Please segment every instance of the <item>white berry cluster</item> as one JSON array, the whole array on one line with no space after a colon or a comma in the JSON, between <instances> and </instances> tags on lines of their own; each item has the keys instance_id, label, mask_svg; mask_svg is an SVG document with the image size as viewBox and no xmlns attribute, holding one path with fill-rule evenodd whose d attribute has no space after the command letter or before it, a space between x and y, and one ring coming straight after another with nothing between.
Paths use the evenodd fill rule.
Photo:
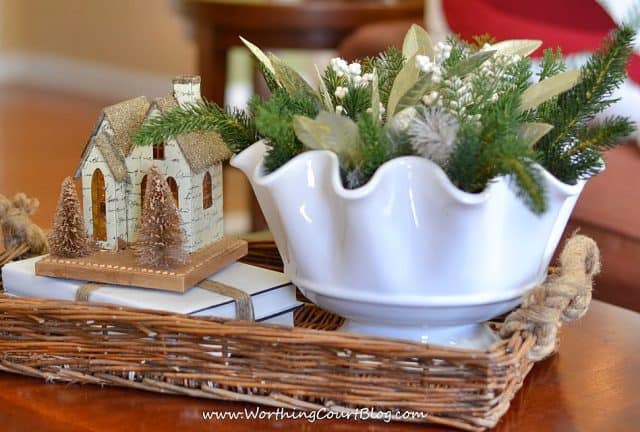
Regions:
<instances>
[{"instance_id":1,"label":"white berry cluster","mask_svg":"<svg viewBox=\"0 0 640 432\"><path fill-rule=\"evenodd\" d=\"M334 94L336 98L336 99L341 100L348 94L348 88L343 86L338 86L335 91Z\"/></svg>"},{"instance_id":2,"label":"white berry cluster","mask_svg":"<svg viewBox=\"0 0 640 432\"><path fill-rule=\"evenodd\" d=\"M443 89L442 91L446 98L445 108L459 119L464 118L468 107L473 103L472 82L470 78L463 79L457 76L454 76L444 81Z\"/></svg>"},{"instance_id":3,"label":"white berry cluster","mask_svg":"<svg viewBox=\"0 0 640 432\"><path fill-rule=\"evenodd\" d=\"M417 66L422 72L431 74L431 81L436 84L440 82L442 78L443 70L442 65L440 65L431 60L430 56L417 55L416 60Z\"/></svg>"},{"instance_id":4,"label":"white berry cluster","mask_svg":"<svg viewBox=\"0 0 640 432\"><path fill-rule=\"evenodd\" d=\"M508 73L508 68L521 60L521 56L517 55L504 55L497 53L495 55L483 62L476 73L478 73L487 78L498 81L509 81L511 77ZM491 50L491 45L485 44L481 49L481 51Z\"/></svg>"},{"instance_id":5,"label":"white berry cluster","mask_svg":"<svg viewBox=\"0 0 640 432\"><path fill-rule=\"evenodd\" d=\"M495 102L499 98L499 94L513 89L514 83L512 82L513 76L509 71L510 67L514 65L523 58L519 55L506 55L499 53L488 59L473 73L472 77L476 79L480 79L495 83L495 90L489 100L491 102ZM486 51L494 48L486 42L479 51Z\"/></svg>"},{"instance_id":6,"label":"white berry cluster","mask_svg":"<svg viewBox=\"0 0 640 432\"><path fill-rule=\"evenodd\" d=\"M349 64L347 61L341 58L334 58L329 62L332 68L338 77L346 77L349 82L357 86L364 86L370 83L373 78L373 74L369 73L362 74L362 67L360 63L354 62Z\"/></svg>"},{"instance_id":7,"label":"white berry cluster","mask_svg":"<svg viewBox=\"0 0 640 432\"><path fill-rule=\"evenodd\" d=\"M440 42L434 48L433 60L428 56L424 56L420 55L416 56L417 67L423 72L431 74L431 82L437 87L424 95L422 99L424 105L432 107L442 107L446 110L461 117L464 113L465 107L472 102L471 88L471 84L456 76L442 80L446 72L444 65L445 61L449 58L452 48L451 44Z\"/></svg>"},{"instance_id":8,"label":"white berry cluster","mask_svg":"<svg viewBox=\"0 0 640 432\"><path fill-rule=\"evenodd\" d=\"M440 107L452 114L459 120L480 120L480 115L468 116L468 110L473 104L482 103L492 103L497 101L501 93L513 89L513 76L510 72L510 67L522 59L519 55L505 55L497 54L486 60L475 70L462 77L456 76L448 76L444 63L449 57L451 53L451 44L439 43L434 49L433 59L428 56L416 56L417 67L423 72L431 74L432 87L422 98L423 104L428 107ZM493 87L491 95L487 100L479 100L474 91L474 83L481 82L485 84L490 83ZM479 51L488 51L494 48L489 44L485 44ZM482 111L480 108L474 111ZM465 56L471 53L467 52Z\"/></svg>"},{"instance_id":9,"label":"white berry cluster","mask_svg":"<svg viewBox=\"0 0 640 432\"><path fill-rule=\"evenodd\" d=\"M452 47L450 43L439 42L434 48L433 59L426 55L416 55L416 62L417 66L422 72L431 74L431 81L436 84L440 83L444 71L443 64L450 56Z\"/></svg>"},{"instance_id":10,"label":"white berry cluster","mask_svg":"<svg viewBox=\"0 0 640 432\"><path fill-rule=\"evenodd\" d=\"M368 73L362 74L362 67L360 63L354 62L349 64L346 60L337 57L330 60L330 65L331 67L338 77L345 77L347 82L345 86L337 86L333 94L338 102L340 102L347 96L349 89L348 85L352 85L357 87L361 87L369 85L373 79L373 73ZM336 113L341 114L347 114L345 108L339 103L335 106Z\"/></svg>"},{"instance_id":11,"label":"white berry cluster","mask_svg":"<svg viewBox=\"0 0 640 432\"><path fill-rule=\"evenodd\" d=\"M441 65L449 58L452 50L452 44L444 42L438 42L434 47L434 60L436 64Z\"/></svg>"}]
</instances>

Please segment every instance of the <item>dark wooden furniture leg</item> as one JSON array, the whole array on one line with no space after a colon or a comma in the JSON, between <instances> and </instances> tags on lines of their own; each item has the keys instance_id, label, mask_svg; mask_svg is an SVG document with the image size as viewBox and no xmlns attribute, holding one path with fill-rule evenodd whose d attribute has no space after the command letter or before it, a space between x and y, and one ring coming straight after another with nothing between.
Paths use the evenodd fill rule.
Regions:
<instances>
[{"instance_id":1,"label":"dark wooden furniture leg","mask_svg":"<svg viewBox=\"0 0 640 432\"><path fill-rule=\"evenodd\" d=\"M225 87L227 76L227 60L229 47L221 43L224 39L215 29L210 26L199 25L197 30L199 71L202 77L201 91L205 98L223 106L225 101Z\"/></svg>"},{"instance_id":2,"label":"dark wooden furniture leg","mask_svg":"<svg viewBox=\"0 0 640 432\"><path fill-rule=\"evenodd\" d=\"M212 27L200 25L197 30L199 70L202 78L201 83L201 92L206 99L212 101L221 106L225 104L225 92L227 77L227 70L228 52L230 47L224 45L225 38ZM250 230L255 231L266 229L266 223L255 196L251 191L251 225Z\"/></svg>"}]
</instances>

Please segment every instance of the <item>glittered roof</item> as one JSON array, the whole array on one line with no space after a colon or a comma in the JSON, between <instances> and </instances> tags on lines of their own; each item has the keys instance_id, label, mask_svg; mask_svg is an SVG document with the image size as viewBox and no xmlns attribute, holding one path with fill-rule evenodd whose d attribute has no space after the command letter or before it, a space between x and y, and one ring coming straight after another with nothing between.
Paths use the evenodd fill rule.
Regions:
<instances>
[{"instance_id":1,"label":"glittered roof","mask_svg":"<svg viewBox=\"0 0 640 432\"><path fill-rule=\"evenodd\" d=\"M143 96L132 99L104 108L88 141L83 151L80 164L74 176L79 177L83 166L92 149L97 146L104 158L115 180L119 182L127 181L127 170L125 162L125 158L130 152L133 147L132 137L143 122L149 107L149 101ZM106 130L100 128L105 120L110 128Z\"/></svg>"},{"instance_id":2,"label":"glittered roof","mask_svg":"<svg viewBox=\"0 0 640 432\"><path fill-rule=\"evenodd\" d=\"M127 170L125 162L125 158L121 151L113 144L113 139L103 132L99 132L93 139L93 143L99 150L103 156L112 174L116 181L122 182L127 180Z\"/></svg>"},{"instance_id":3,"label":"glittered roof","mask_svg":"<svg viewBox=\"0 0 640 432\"><path fill-rule=\"evenodd\" d=\"M113 145L121 150L124 155L128 155L133 145L132 137L143 122L149 107L149 103L146 97L139 97L134 99L129 100L104 108L103 112L105 117L108 121L114 133Z\"/></svg>"},{"instance_id":4,"label":"glittered roof","mask_svg":"<svg viewBox=\"0 0 640 432\"><path fill-rule=\"evenodd\" d=\"M155 99L151 105L145 97L140 97L122 102L103 109L95 127L83 151L81 160L74 177L80 177L83 166L92 149L97 146L105 160L116 182L124 182L128 180L128 175L125 160L133 148L133 136L151 110L155 107L162 113L179 106L176 100L172 94ZM231 153L223 141L220 135L214 132L206 133L192 133L179 136L176 140L179 147L192 171L196 174L201 173L215 164L229 158ZM106 131L101 125L106 121L109 127Z\"/></svg>"},{"instance_id":5,"label":"glittered roof","mask_svg":"<svg viewBox=\"0 0 640 432\"><path fill-rule=\"evenodd\" d=\"M216 163L220 162L227 159L231 156L231 152L225 144L220 135L214 132L208 132L206 133L190 133L179 136L176 140L187 162L194 173L201 173ZM155 99L152 104L151 108L155 107L163 113L177 107L178 103L172 95L168 95Z\"/></svg>"}]
</instances>

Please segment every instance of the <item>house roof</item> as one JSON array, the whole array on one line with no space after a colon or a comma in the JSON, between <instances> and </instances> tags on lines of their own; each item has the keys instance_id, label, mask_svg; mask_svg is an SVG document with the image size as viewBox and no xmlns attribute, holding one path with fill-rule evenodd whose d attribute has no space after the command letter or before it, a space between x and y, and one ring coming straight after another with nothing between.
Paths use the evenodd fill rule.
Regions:
<instances>
[{"instance_id":1,"label":"house roof","mask_svg":"<svg viewBox=\"0 0 640 432\"><path fill-rule=\"evenodd\" d=\"M98 133L93 139L93 144L100 150L113 176L119 183L127 180L127 171L124 154L113 144L113 140L105 133Z\"/></svg>"},{"instance_id":2,"label":"house roof","mask_svg":"<svg viewBox=\"0 0 640 432\"><path fill-rule=\"evenodd\" d=\"M230 151L219 134L215 132L198 132L181 135L176 138L177 143L181 150L190 167L194 173L201 173L216 163L228 159L231 155ZM171 95L166 96L154 99L152 106L154 106L163 113L178 106L176 99Z\"/></svg>"},{"instance_id":3,"label":"house roof","mask_svg":"<svg viewBox=\"0 0 640 432\"><path fill-rule=\"evenodd\" d=\"M74 176L79 178L83 165L94 146L98 147L116 181L122 182L127 180L127 170L125 162L125 158L130 152L133 147L132 137L142 123L149 108L149 103L146 97L142 96L109 106L103 109L83 151L80 163ZM113 134L100 132L100 127L104 121L108 122Z\"/></svg>"},{"instance_id":4,"label":"house roof","mask_svg":"<svg viewBox=\"0 0 640 432\"><path fill-rule=\"evenodd\" d=\"M149 107L149 103L145 96L129 100L104 108L103 112L114 132L114 136L113 145L121 150L123 155L128 155L133 145L132 138L144 120Z\"/></svg>"},{"instance_id":5,"label":"house roof","mask_svg":"<svg viewBox=\"0 0 640 432\"><path fill-rule=\"evenodd\" d=\"M172 94L155 99L151 105L144 96L132 99L104 108L83 151L80 163L75 174L76 178L80 177L83 166L92 149L97 146L104 158L116 182L127 182L128 176L125 160L133 148L133 136L140 126L151 109L155 107L163 113L177 107L178 103ZM220 135L214 132L205 133L189 133L177 137L176 141L192 171L197 174L203 172L214 164L227 159L231 156L231 152L224 143ZM113 134L100 131L100 127L104 121L108 122Z\"/></svg>"}]
</instances>

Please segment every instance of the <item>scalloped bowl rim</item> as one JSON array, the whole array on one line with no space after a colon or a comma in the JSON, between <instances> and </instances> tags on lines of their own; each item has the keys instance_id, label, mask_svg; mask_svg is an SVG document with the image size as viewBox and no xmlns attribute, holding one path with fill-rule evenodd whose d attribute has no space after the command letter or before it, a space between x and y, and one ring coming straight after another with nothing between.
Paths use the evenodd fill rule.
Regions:
<instances>
[{"instance_id":1,"label":"scalloped bowl rim","mask_svg":"<svg viewBox=\"0 0 640 432\"><path fill-rule=\"evenodd\" d=\"M331 167L331 181L335 194L346 200L354 200L361 199L373 194L378 185L389 172L412 164L425 170L433 172L440 185L454 198L460 203L470 205L480 205L489 199L491 195L491 184L502 181L506 181L507 176L501 175L490 180L489 185L481 192L477 193L465 192L454 185L441 167L432 161L423 157L415 156L402 156L394 158L381 165L367 183L355 189L347 189L343 186L340 174L338 157L334 152L327 150L307 150L297 155L269 174L263 174L264 166L264 156L255 167L252 173L252 181L259 186L266 187L277 181L283 176L287 175L287 167L302 163L311 158L329 158ZM579 194L587 180L583 179L579 180L573 185L562 182L536 162L535 165L547 181L561 192L569 196ZM234 160L240 157L252 147L261 144L266 146L265 140L260 140L233 156L230 162L234 167Z\"/></svg>"}]
</instances>

